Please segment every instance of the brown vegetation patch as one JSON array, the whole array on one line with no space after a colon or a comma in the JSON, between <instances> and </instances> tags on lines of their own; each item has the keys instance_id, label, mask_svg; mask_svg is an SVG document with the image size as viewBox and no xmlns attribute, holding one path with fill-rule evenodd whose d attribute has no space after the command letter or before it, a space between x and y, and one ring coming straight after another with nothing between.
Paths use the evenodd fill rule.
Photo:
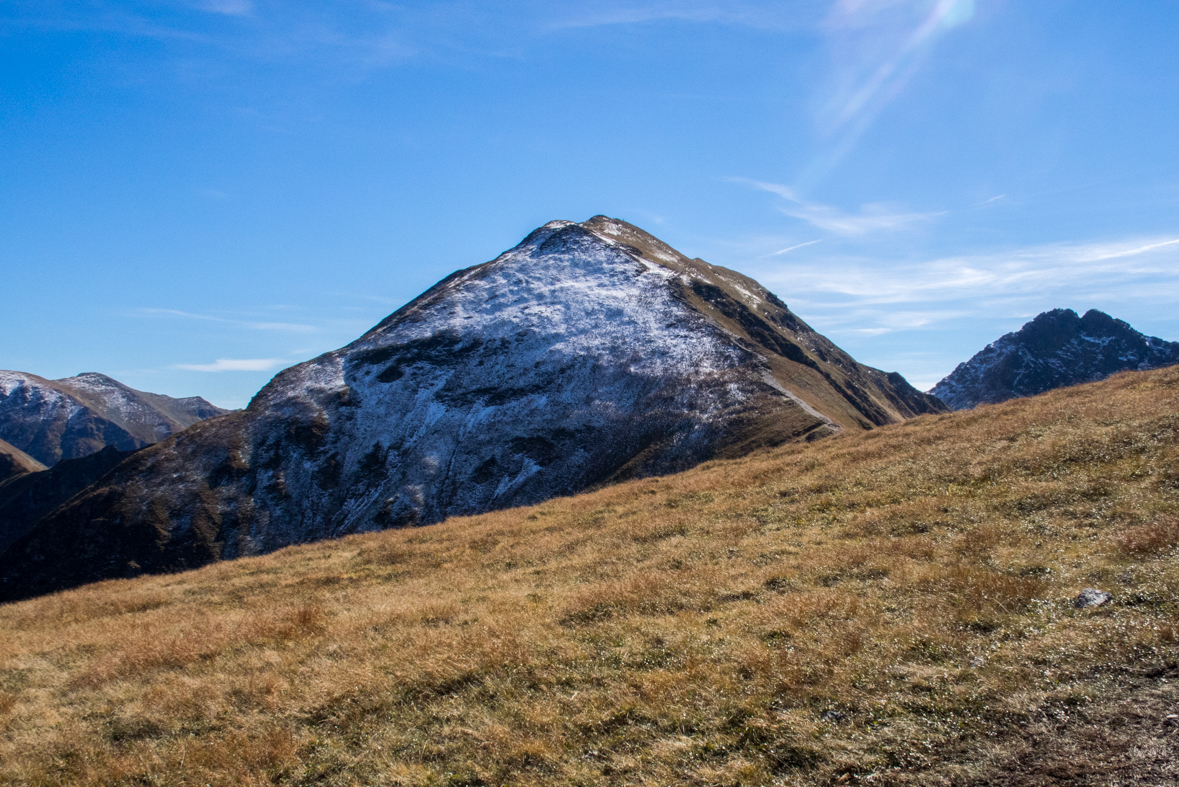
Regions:
<instances>
[{"instance_id":1,"label":"brown vegetation patch","mask_svg":"<svg viewBox=\"0 0 1179 787\"><path fill-rule=\"evenodd\" d=\"M1114 536L1114 541L1120 549L1131 555L1148 555L1156 553L1174 551L1179 545L1179 517L1167 517L1149 524L1129 527L1125 531Z\"/></svg>"}]
</instances>

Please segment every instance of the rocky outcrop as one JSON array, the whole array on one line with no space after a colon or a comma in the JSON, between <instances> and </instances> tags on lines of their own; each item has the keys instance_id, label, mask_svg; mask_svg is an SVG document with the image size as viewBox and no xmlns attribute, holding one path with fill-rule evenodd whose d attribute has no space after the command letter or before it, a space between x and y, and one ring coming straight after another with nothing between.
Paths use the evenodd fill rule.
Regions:
<instances>
[{"instance_id":1,"label":"rocky outcrop","mask_svg":"<svg viewBox=\"0 0 1179 787\"><path fill-rule=\"evenodd\" d=\"M997 403L1016 397L1036 395L1055 388L1099 380L1121 371L1150 369L1179 363L1179 343L1142 335L1126 323L1096 310L1090 310L1080 317L1073 310L1057 309L1039 315L1016 332L1005 335L959 366L929 392L956 410L968 409L982 403Z\"/></svg>"},{"instance_id":2,"label":"rocky outcrop","mask_svg":"<svg viewBox=\"0 0 1179 787\"><path fill-rule=\"evenodd\" d=\"M1095 588L1085 588L1073 599L1072 604L1073 608L1082 609L1100 607L1109 604L1113 599L1112 594Z\"/></svg>"},{"instance_id":3,"label":"rocky outcrop","mask_svg":"<svg viewBox=\"0 0 1179 787\"><path fill-rule=\"evenodd\" d=\"M493 261L454 273L348 346L279 373L243 411L203 422L126 460L108 478L54 512L0 557L6 592L25 594L104 577L170 570L354 532L435 522L447 517L536 502L620 479L676 471L711 458L736 456L757 448L884 424L945 407L898 376L863 366L797 318L781 301L750 278L685 256L627 223L598 216L584 223L551 222Z\"/></svg>"},{"instance_id":4,"label":"rocky outcrop","mask_svg":"<svg viewBox=\"0 0 1179 787\"><path fill-rule=\"evenodd\" d=\"M63 459L80 458L110 445L125 452L155 443L201 420L228 412L198 397L176 398L135 390L103 374L87 373L59 380L49 380L24 372L0 371L0 437L47 467Z\"/></svg>"}]
</instances>

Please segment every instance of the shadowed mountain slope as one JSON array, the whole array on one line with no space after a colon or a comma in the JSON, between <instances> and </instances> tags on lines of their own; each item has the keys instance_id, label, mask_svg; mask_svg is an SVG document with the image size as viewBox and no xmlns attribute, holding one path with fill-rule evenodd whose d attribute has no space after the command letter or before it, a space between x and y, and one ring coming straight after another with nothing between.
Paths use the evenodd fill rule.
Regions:
<instances>
[{"instance_id":1,"label":"shadowed mountain slope","mask_svg":"<svg viewBox=\"0 0 1179 787\"><path fill-rule=\"evenodd\" d=\"M712 458L739 456L757 448L881 425L945 408L939 401L915 390L899 376L864 367L793 315L781 301L749 278L683 255L626 222L597 217L582 224L553 221L492 262L454 273L347 347L279 373L243 411L204 422L129 459L104 482L55 512L0 558L8 592L32 593L106 577L169 570L349 533L416 524L536 502L626 478L673 472Z\"/></svg>"},{"instance_id":2,"label":"shadowed mountain slope","mask_svg":"<svg viewBox=\"0 0 1179 787\"><path fill-rule=\"evenodd\" d=\"M86 373L58 380L48 380L28 373L0 370L0 437L44 465L51 466L63 459L80 458L110 445L125 452L155 443L201 420L228 412L198 397L180 398L138 391L102 374Z\"/></svg>"},{"instance_id":3,"label":"shadowed mountain slope","mask_svg":"<svg viewBox=\"0 0 1179 787\"><path fill-rule=\"evenodd\" d=\"M108 446L97 452L80 458L63 460L51 468L22 473L0 481L0 553L32 529L41 518L76 494L98 481L133 452L120 451L112 446Z\"/></svg>"},{"instance_id":4,"label":"shadowed mountain slope","mask_svg":"<svg viewBox=\"0 0 1179 787\"><path fill-rule=\"evenodd\" d=\"M1179 344L1143 335L1124 322L1096 310L1090 310L1080 317L1070 309L1057 309L1039 315L1016 332L1005 335L959 366L930 391L953 409L968 409L982 403L998 403L1015 397L1036 395L1055 388L1099 380L1119 371L1152 369L1179 363Z\"/></svg>"},{"instance_id":5,"label":"shadowed mountain slope","mask_svg":"<svg viewBox=\"0 0 1179 787\"><path fill-rule=\"evenodd\" d=\"M0 440L0 484L12 477L33 472L37 472L45 469L45 465L34 459L5 441Z\"/></svg>"}]
</instances>

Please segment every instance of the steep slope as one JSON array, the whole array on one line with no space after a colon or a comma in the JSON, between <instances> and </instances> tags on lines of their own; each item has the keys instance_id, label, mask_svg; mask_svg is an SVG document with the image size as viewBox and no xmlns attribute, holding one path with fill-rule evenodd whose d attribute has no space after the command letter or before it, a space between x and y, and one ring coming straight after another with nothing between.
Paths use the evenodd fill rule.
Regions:
<instances>
[{"instance_id":1,"label":"steep slope","mask_svg":"<svg viewBox=\"0 0 1179 787\"><path fill-rule=\"evenodd\" d=\"M243 411L205 422L130 459L104 483L52 515L0 559L0 576L21 577L8 587L48 589L107 576L172 569L353 532L439 521L443 518L530 503L628 477L672 472L712 458L740 455L754 448L888 423L944 407L894 375L860 365L788 311L784 304L751 279L685 256L625 222L599 217L582 224L551 222L494 261L454 273L347 347L279 373Z\"/></svg>"},{"instance_id":2,"label":"steep slope","mask_svg":"<svg viewBox=\"0 0 1179 787\"><path fill-rule=\"evenodd\" d=\"M27 373L0 370L0 437L49 467L61 460L86 456L109 445L125 452L155 443L201 420L228 412L198 397L176 398L135 390L103 374L87 373L59 380L49 380Z\"/></svg>"},{"instance_id":3,"label":"steep slope","mask_svg":"<svg viewBox=\"0 0 1179 787\"><path fill-rule=\"evenodd\" d=\"M971 408L981 403L996 403L1017 397L1035 395L1055 388L1099 380L1119 371L1152 369L1179 363L1179 344L1143 335L1124 322L1096 310L1090 310L1080 317L1073 310L1057 309L1039 315L1016 332L1005 335L959 366L929 392L956 410Z\"/></svg>"},{"instance_id":4,"label":"steep slope","mask_svg":"<svg viewBox=\"0 0 1179 787\"><path fill-rule=\"evenodd\" d=\"M0 440L0 483L19 475L40 471L46 469L44 465L5 441Z\"/></svg>"},{"instance_id":5,"label":"steep slope","mask_svg":"<svg viewBox=\"0 0 1179 787\"><path fill-rule=\"evenodd\" d=\"M33 528L42 517L100 479L132 453L120 451L112 446L108 446L97 452L80 458L64 460L47 469L42 466L39 471L21 473L0 481L0 553Z\"/></svg>"}]
</instances>

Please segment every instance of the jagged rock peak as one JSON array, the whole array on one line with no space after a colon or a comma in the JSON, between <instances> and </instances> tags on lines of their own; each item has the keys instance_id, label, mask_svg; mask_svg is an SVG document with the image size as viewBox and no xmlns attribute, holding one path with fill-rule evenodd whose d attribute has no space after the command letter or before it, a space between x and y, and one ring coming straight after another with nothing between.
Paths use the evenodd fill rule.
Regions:
<instances>
[{"instance_id":1,"label":"jagged rock peak","mask_svg":"<svg viewBox=\"0 0 1179 787\"><path fill-rule=\"evenodd\" d=\"M1082 317L1070 309L1055 309L1040 314L1016 332L1006 334L960 365L930 391L953 409L967 409L982 403L998 403L1015 397L1035 395L1055 388L1099 380L1120 371L1150 369L1179 363L1179 343L1143 335L1124 322L1097 310L1089 310Z\"/></svg>"}]
</instances>

